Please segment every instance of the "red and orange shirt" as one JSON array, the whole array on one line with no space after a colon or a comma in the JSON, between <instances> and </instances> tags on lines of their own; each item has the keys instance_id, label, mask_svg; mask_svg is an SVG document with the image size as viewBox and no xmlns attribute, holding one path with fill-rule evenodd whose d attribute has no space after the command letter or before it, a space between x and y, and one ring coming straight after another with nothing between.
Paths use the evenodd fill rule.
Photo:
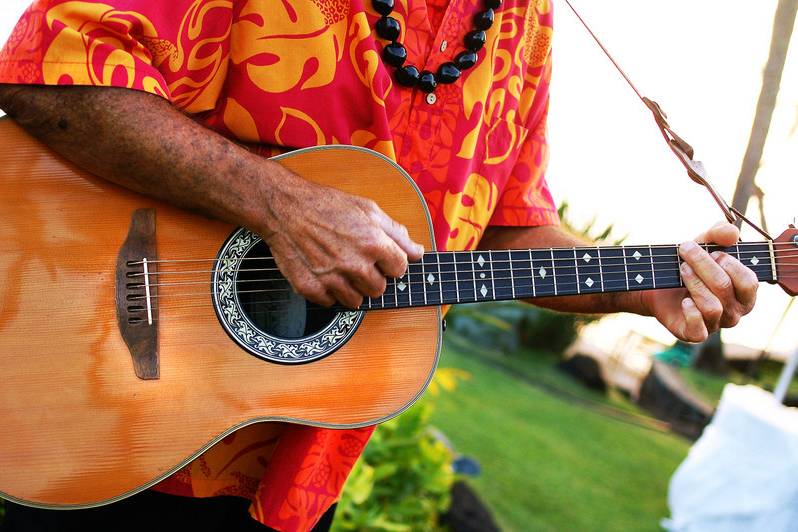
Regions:
<instances>
[{"instance_id":1,"label":"red and orange shirt","mask_svg":"<svg viewBox=\"0 0 798 532\"><path fill-rule=\"evenodd\" d=\"M503 0L477 64L452 85L439 85L433 97L395 84L392 69L380 59L382 45L373 28L379 16L367 0L37 0L24 14L0 54L0 83L119 86L160 95L207 127L269 155L301 147L338 143L369 147L397 161L419 185L431 213L438 249L474 249L488 225L527 226L557 223L556 210L544 178L548 150L545 135L551 68L552 17L550 0ZM340 430L254 425L232 435L157 487L163 491L196 496L231 494L252 498L252 516L272 527L285 530L308 530L337 497L349 472L368 439L372 429ZM480 0L397 0L392 16L401 23L400 40L408 50L408 63L432 72L463 50L463 36L473 28L473 16L485 8Z\"/></svg>"}]
</instances>

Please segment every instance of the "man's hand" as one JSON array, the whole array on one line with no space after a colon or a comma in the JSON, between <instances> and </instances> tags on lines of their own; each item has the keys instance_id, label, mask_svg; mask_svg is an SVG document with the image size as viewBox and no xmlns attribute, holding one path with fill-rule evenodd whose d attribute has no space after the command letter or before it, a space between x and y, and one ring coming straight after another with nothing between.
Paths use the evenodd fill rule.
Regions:
<instances>
[{"instance_id":1,"label":"man's hand","mask_svg":"<svg viewBox=\"0 0 798 532\"><path fill-rule=\"evenodd\" d=\"M692 342L702 341L719 328L733 326L753 308L758 284L755 274L737 260L724 253L708 254L693 241L679 247L684 264L681 274L687 288L633 292L623 292L574 296L535 298L529 302L559 311L582 313L632 312L656 317L667 328L680 339ZM484 249L517 249L551 247L565 247L589 245L555 226L529 227L490 227L480 245ZM697 238L697 242L709 242L727 247L735 244L739 236L737 228L727 223L719 223Z\"/></svg>"},{"instance_id":2,"label":"man's hand","mask_svg":"<svg viewBox=\"0 0 798 532\"><path fill-rule=\"evenodd\" d=\"M120 88L0 85L0 107L35 136L78 165L99 176L136 191L250 229L265 237L280 269L298 293L319 304L330 305L336 301L354 308L360 305L364 296L378 297L385 289L385 276L398 277L404 274L408 260L420 259L423 248L410 240L405 228L391 219L374 202L309 182L276 163L256 155L190 119L160 97Z\"/></svg>"},{"instance_id":3,"label":"man's hand","mask_svg":"<svg viewBox=\"0 0 798 532\"><path fill-rule=\"evenodd\" d=\"M758 283L756 275L736 259L723 252L706 253L696 242L709 242L724 246L733 246L739 238L739 230L729 223L718 223L694 241L683 243L679 250L682 260L681 275L685 285L683 289L640 292L642 307L661 322L670 332L682 340L690 342L704 341L709 335L722 327L731 327L737 324L741 317L751 311L755 302Z\"/></svg>"},{"instance_id":4,"label":"man's hand","mask_svg":"<svg viewBox=\"0 0 798 532\"><path fill-rule=\"evenodd\" d=\"M400 277L406 272L408 261L420 260L425 248L411 240L405 227L391 219L373 201L308 182L293 174L280 181L280 193L272 195L270 208L274 220L260 232L268 244L282 273L299 294L312 301L327 306L337 301L352 308L359 308L364 296L379 297L385 290L387 277Z\"/></svg>"}]
</instances>

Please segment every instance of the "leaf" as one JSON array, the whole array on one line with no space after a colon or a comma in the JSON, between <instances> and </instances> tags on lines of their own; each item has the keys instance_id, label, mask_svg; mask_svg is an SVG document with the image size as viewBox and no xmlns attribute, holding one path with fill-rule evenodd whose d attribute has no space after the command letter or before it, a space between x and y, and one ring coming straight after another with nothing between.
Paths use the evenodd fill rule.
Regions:
<instances>
[{"instance_id":1,"label":"leaf","mask_svg":"<svg viewBox=\"0 0 798 532\"><path fill-rule=\"evenodd\" d=\"M351 478L351 483L347 483L347 489L352 500L356 504L363 504L368 498L371 493L374 483L374 468L366 464L361 462L360 466L353 478Z\"/></svg>"}]
</instances>

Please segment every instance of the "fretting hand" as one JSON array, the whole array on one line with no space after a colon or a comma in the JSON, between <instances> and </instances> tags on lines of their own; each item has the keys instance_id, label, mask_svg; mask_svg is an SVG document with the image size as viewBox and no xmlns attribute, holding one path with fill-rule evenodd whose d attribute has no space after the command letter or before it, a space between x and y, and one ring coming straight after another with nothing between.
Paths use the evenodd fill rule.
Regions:
<instances>
[{"instance_id":1,"label":"fretting hand","mask_svg":"<svg viewBox=\"0 0 798 532\"><path fill-rule=\"evenodd\" d=\"M708 253L696 243L710 242L724 247L733 246L739 239L739 230L729 223L718 223L694 241L681 244L679 251L682 260L681 273L685 288L679 289L649 291L640 293L643 307L679 339L690 342L704 341L712 333L723 327L731 327L737 324L741 317L750 312L755 302L758 285L756 274L736 259L725 253L719 252Z\"/></svg>"}]
</instances>

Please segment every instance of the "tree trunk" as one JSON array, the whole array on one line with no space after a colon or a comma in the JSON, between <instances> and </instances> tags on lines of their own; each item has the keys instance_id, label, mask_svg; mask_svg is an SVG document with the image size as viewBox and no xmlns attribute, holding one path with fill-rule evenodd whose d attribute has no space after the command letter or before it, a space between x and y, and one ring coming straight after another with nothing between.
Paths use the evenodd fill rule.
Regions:
<instances>
[{"instance_id":1,"label":"tree trunk","mask_svg":"<svg viewBox=\"0 0 798 532\"><path fill-rule=\"evenodd\" d=\"M763 81L749 140L738 178L732 205L741 212L745 213L750 198L754 190L755 177L761 162L762 154L774 111L788 49L798 9L798 0L779 0L775 15L769 55L763 76Z\"/></svg>"},{"instance_id":2,"label":"tree trunk","mask_svg":"<svg viewBox=\"0 0 798 532\"><path fill-rule=\"evenodd\" d=\"M773 113L775 108L784 66L798 8L798 0L779 0L774 19L769 55L763 76L763 80L748 144L739 174L733 199L732 206L744 214L751 196L756 188L755 179L761 160ZM694 365L715 373L724 373L726 368L720 336L716 333L700 347ZM760 207L760 213L765 211ZM738 228L742 221L738 221Z\"/></svg>"}]
</instances>

